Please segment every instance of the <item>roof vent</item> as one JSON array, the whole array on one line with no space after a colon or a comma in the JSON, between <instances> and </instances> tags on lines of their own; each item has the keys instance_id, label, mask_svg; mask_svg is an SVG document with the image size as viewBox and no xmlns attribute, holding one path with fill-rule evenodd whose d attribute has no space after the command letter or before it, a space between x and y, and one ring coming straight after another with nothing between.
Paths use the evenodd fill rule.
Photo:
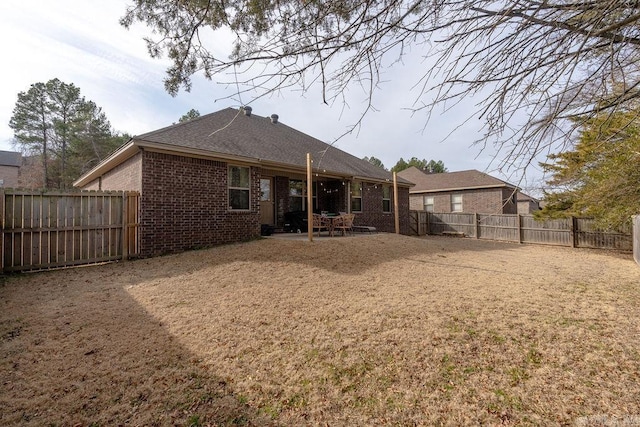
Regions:
<instances>
[{"instance_id":1,"label":"roof vent","mask_svg":"<svg viewBox=\"0 0 640 427\"><path fill-rule=\"evenodd\" d=\"M249 117L251 116L252 108L251 106L244 106L243 108L245 116Z\"/></svg>"},{"instance_id":2,"label":"roof vent","mask_svg":"<svg viewBox=\"0 0 640 427\"><path fill-rule=\"evenodd\" d=\"M272 114L270 117L272 123L274 124L278 123L278 118L280 117L276 114Z\"/></svg>"}]
</instances>

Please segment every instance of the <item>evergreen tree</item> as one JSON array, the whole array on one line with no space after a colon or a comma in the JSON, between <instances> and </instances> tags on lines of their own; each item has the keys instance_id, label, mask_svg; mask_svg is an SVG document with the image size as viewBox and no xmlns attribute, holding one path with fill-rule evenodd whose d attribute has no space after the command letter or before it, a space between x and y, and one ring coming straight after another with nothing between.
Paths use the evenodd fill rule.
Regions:
<instances>
[{"instance_id":1,"label":"evergreen tree","mask_svg":"<svg viewBox=\"0 0 640 427\"><path fill-rule=\"evenodd\" d=\"M425 172L432 173L438 173L447 172L447 169L444 164L441 160L437 161L432 160L428 161L425 159L420 160L416 157L412 157L409 161L405 161L402 157L391 169L392 172L399 172L413 166Z\"/></svg>"},{"instance_id":2,"label":"evergreen tree","mask_svg":"<svg viewBox=\"0 0 640 427\"><path fill-rule=\"evenodd\" d=\"M198 110L192 109L186 113L182 116L180 117L179 122L180 123L188 121L201 116Z\"/></svg>"},{"instance_id":3,"label":"evergreen tree","mask_svg":"<svg viewBox=\"0 0 640 427\"><path fill-rule=\"evenodd\" d=\"M54 130L54 126L51 115L51 107L48 96L46 85L43 83L36 83L31 85L30 89L25 92L20 92L9 125L14 131L14 137L17 143L22 146L24 152L28 154L35 154L40 156L42 161L43 179L42 186L46 189L49 185L49 174L50 140Z\"/></svg>"},{"instance_id":4,"label":"evergreen tree","mask_svg":"<svg viewBox=\"0 0 640 427\"><path fill-rule=\"evenodd\" d=\"M113 132L109 122L99 107L82 97L79 88L72 84L67 84L56 78L44 83L34 83L27 92L20 92L9 124L14 132L14 139L25 154L39 157L43 177L41 185L44 188L69 188L73 181L121 143L126 136Z\"/></svg>"},{"instance_id":5,"label":"evergreen tree","mask_svg":"<svg viewBox=\"0 0 640 427\"><path fill-rule=\"evenodd\" d=\"M632 215L640 214L640 118L635 110L610 114L601 114L583 121L579 137L573 149L549 156L551 162L542 164L543 169L552 174L552 178L546 183L555 189L545 192L545 207L535 213L539 219L575 216L586 216L595 218L600 226L606 229L618 227L629 222Z\"/></svg>"},{"instance_id":6,"label":"evergreen tree","mask_svg":"<svg viewBox=\"0 0 640 427\"><path fill-rule=\"evenodd\" d=\"M369 157L364 156L363 160L367 161L372 164L385 170L387 169L385 167L381 160L373 156Z\"/></svg>"}]
</instances>

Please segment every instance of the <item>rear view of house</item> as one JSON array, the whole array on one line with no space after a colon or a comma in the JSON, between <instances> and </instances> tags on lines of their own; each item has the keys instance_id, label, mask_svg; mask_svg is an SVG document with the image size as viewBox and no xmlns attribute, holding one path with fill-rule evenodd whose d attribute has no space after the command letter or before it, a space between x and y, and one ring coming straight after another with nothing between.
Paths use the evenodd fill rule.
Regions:
<instances>
[{"instance_id":1,"label":"rear view of house","mask_svg":"<svg viewBox=\"0 0 640 427\"><path fill-rule=\"evenodd\" d=\"M140 252L143 257L244 240L257 237L265 226L284 229L291 214L309 211L346 212L355 214L354 224L372 226L381 231L394 231L393 186L392 176L389 172L281 123L277 115L264 117L253 114L250 107L238 109L229 108L188 121L134 137L105 160L76 181L73 185L86 190L127 190L140 192ZM409 233L409 182L400 179L398 190L400 232ZM306 181L306 153L313 157L313 182ZM307 187L313 185L313 206L307 206Z\"/></svg>"}]
</instances>

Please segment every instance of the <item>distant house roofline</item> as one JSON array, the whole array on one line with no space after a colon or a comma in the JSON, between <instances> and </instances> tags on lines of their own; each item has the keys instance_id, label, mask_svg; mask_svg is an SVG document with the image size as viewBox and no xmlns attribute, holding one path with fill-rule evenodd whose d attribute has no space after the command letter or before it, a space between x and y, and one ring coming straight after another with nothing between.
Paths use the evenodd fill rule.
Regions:
<instances>
[{"instance_id":1,"label":"distant house roofline","mask_svg":"<svg viewBox=\"0 0 640 427\"><path fill-rule=\"evenodd\" d=\"M480 171L476 170L469 170L452 172L434 173L427 173L413 166L398 173L401 177L415 184L410 190L410 194L422 194L446 192L498 188L506 188L519 191L519 187Z\"/></svg>"},{"instance_id":2,"label":"distant house roofline","mask_svg":"<svg viewBox=\"0 0 640 427\"><path fill-rule=\"evenodd\" d=\"M10 151L6 151L0 150L0 166L20 167L22 164L22 154L19 152Z\"/></svg>"}]
</instances>

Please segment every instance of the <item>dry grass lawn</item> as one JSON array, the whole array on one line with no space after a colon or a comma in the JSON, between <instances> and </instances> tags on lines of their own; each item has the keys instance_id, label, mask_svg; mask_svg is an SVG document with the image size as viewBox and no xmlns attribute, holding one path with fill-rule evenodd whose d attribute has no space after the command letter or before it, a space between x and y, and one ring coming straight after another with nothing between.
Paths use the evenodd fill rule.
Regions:
<instances>
[{"instance_id":1,"label":"dry grass lawn","mask_svg":"<svg viewBox=\"0 0 640 427\"><path fill-rule=\"evenodd\" d=\"M134 262L5 277L0 286L0 425L331 425L581 425L597 419L640 422L640 269L629 254L433 237L421 238L381 234L359 238L336 238L313 241L268 239Z\"/></svg>"}]
</instances>

